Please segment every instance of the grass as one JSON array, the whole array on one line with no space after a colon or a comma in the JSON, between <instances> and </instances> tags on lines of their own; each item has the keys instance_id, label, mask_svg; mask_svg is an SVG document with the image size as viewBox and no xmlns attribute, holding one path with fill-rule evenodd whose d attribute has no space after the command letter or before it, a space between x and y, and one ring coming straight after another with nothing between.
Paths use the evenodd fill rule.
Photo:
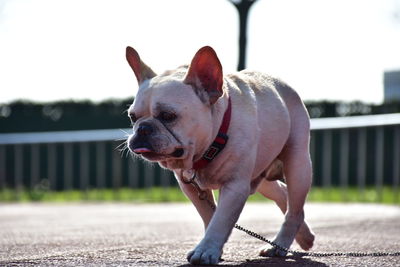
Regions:
<instances>
[{"instance_id":1,"label":"grass","mask_svg":"<svg viewBox=\"0 0 400 267\"><path fill-rule=\"evenodd\" d=\"M4 189L0 190L0 202L80 202L84 201L95 202L128 202L147 203L170 202L187 202L187 199L179 188L172 187L168 188L162 188L157 187L148 189L133 189L123 188L115 190L109 189L94 189L83 191L74 190L61 192L44 190L34 190L30 191L26 190ZM308 196L308 201L313 202L350 202L373 203L395 204L400 205L400 198L399 191L395 191L390 187L383 187L380 194L375 188L366 188L363 192L356 188L351 187L346 190L337 187L327 188L313 187ZM250 196L249 201L270 201L258 193Z\"/></svg>"}]
</instances>

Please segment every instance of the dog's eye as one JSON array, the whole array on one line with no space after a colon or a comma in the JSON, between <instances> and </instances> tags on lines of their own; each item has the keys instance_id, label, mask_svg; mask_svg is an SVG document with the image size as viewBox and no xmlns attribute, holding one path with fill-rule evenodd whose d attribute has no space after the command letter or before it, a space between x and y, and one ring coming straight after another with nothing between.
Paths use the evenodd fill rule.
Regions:
<instances>
[{"instance_id":1,"label":"dog's eye","mask_svg":"<svg viewBox=\"0 0 400 267\"><path fill-rule=\"evenodd\" d=\"M161 112L159 115L159 119L165 122L170 122L174 121L177 117L174 113L168 112Z\"/></svg>"},{"instance_id":2,"label":"dog's eye","mask_svg":"<svg viewBox=\"0 0 400 267\"><path fill-rule=\"evenodd\" d=\"M137 120L137 118L134 113L131 113L128 115L130 119L132 124L134 124Z\"/></svg>"}]
</instances>

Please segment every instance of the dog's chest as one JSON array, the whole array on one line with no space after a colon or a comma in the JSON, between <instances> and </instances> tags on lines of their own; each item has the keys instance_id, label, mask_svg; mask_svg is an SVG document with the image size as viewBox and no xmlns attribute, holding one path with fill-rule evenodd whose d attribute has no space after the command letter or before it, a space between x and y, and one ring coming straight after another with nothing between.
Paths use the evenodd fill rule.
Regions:
<instances>
[{"instance_id":1,"label":"dog's chest","mask_svg":"<svg viewBox=\"0 0 400 267\"><path fill-rule=\"evenodd\" d=\"M187 182L192 181L195 183L203 190L209 189L214 190L220 189L221 185L221 183L217 180L213 179L213 176L209 176L203 171L185 170L184 172L183 170L181 177L182 181Z\"/></svg>"}]
</instances>

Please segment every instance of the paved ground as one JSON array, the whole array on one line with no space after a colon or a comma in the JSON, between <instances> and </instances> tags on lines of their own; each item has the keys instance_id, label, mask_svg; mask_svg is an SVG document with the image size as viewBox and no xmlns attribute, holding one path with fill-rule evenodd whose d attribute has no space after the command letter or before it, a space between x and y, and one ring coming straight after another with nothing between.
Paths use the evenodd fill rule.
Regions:
<instances>
[{"instance_id":1,"label":"paved ground","mask_svg":"<svg viewBox=\"0 0 400 267\"><path fill-rule=\"evenodd\" d=\"M200 240L203 231L200 219L191 204L0 204L0 266L178 266L187 266L186 253ZM400 251L400 207L375 205L367 205L309 204L306 208L306 215L318 237L313 251L329 252L336 251ZM334 257L320 258L308 257L297 259L292 257L282 258L261 258L257 256L258 249L263 243L235 230L225 247L222 265L227 266L400 266L400 257ZM251 203L246 206L239 223L272 238L279 228L282 218L275 205L269 204L257 204Z\"/></svg>"}]
</instances>

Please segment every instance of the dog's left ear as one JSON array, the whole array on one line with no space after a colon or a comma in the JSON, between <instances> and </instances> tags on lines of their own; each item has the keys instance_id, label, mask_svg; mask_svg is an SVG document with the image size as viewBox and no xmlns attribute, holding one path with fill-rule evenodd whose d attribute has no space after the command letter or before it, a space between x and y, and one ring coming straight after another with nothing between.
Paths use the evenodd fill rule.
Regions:
<instances>
[{"instance_id":1,"label":"dog's left ear","mask_svg":"<svg viewBox=\"0 0 400 267\"><path fill-rule=\"evenodd\" d=\"M139 55L136 50L131 47L128 46L126 49L126 58L129 64L134 72L136 77L139 84L139 85L144 81L148 79L150 79L156 76L155 72L149 67L140 59Z\"/></svg>"},{"instance_id":2,"label":"dog's left ear","mask_svg":"<svg viewBox=\"0 0 400 267\"><path fill-rule=\"evenodd\" d=\"M210 46L205 46L198 51L193 58L186 76L184 82L193 86L197 93L204 102L204 92L208 98L210 105L214 104L223 94L222 86L223 84L223 76L222 67L220 62L217 56L215 51Z\"/></svg>"}]
</instances>

